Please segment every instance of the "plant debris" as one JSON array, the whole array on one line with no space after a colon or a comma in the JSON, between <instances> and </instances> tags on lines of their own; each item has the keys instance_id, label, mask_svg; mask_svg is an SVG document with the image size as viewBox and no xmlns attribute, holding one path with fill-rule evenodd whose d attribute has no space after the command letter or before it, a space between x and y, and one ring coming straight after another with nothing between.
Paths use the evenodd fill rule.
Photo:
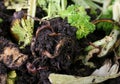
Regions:
<instances>
[{"instance_id":1,"label":"plant debris","mask_svg":"<svg viewBox=\"0 0 120 84\"><path fill-rule=\"evenodd\" d=\"M24 54L22 54L16 44L13 43L2 37L0 37L0 48L1 46L0 53L0 61L2 62L8 67L13 69L14 68L18 68L27 60L28 56Z\"/></svg>"},{"instance_id":2,"label":"plant debris","mask_svg":"<svg viewBox=\"0 0 120 84\"><path fill-rule=\"evenodd\" d=\"M108 1L93 0L89 1L89 0L84 1L80 0L69 0L71 1L65 0L30 0L4 0L0 2L0 84L74 84L72 83L79 84L90 84L94 83L105 84L119 84L120 76L120 70L119 66L120 60L120 28L119 30L120 24L119 18L120 14L120 0L106 0Z\"/></svg>"}]
</instances>

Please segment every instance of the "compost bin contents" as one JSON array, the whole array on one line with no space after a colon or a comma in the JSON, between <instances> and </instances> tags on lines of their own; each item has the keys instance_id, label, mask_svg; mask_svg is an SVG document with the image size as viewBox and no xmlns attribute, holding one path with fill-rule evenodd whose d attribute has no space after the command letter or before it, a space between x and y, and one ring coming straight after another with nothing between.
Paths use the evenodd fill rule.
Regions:
<instances>
[{"instance_id":1,"label":"compost bin contents","mask_svg":"<svg viewBox=\"0 0 120 84\"><path fill-rule=\"evenodd\" d=\"M68 24L66 19L58 18L54 18L52 19L47 21L47 20L42 22L42 24L38 27L34 37L31 43L31 48L25 48L28 49L26 53L30 51L31 49L31 55L30 53L27 55L21 54L20 51L15 43L13 43L7 40L3 37L2 36L0 40L1 54L1 63L3 63L1 67L2 67L6 66L4 73L7 73L6 68L11 69L15 69L18 77L16 80L16 84L31 84L35 83L40 84L49 84L48 75L53 72L57 73L61 73L66 74L66 73L71 74L70 71L70 67L74 66L72 64L78 53L80 52L81 48L78 47L78 42L75 36L76 28L73 27ZM25 54L25 51L24 52ZM2 73L2 70L1 71Z\"/></svg>"},{"instance_id":2,"label":"compost bin contents","mask_svg":"<svg viewBox=\"0 0 120 84\"><path fill-rule=\"evenodd\" d=\"M102 4L104 7L104 1L102 2L90 1L91 2L87 7L81 4L82 2L78 4L76 0L70 0L70 3L66 0L38 0L37 4L36 6L35 0L28 0L23 1L15 0L16 1L9 0L5 0L0 2L0 84L56 84L61 83L61 79L63 84L69 84L76 82L76 84L89 84L93 83L108 84L119 84L120 78L119 66L120 44L120 26L118 18L120 16L119 13L113 13L118 11L109 9L110 10L106 10L112 15L107 19L101 16L104 14L108 14L101 10ZM113 8L118 6L117 0L115 0L114 4L110 3L113 7ZM91 7L91 3L96 7L95 9ZM64 82L63 77L67 79ZM87 4L89 1L85 1ZM115 14L119 14L116 17ZM105 7L102 8L105 10ZM58 77L59 79L55 79ZM113 1L109 0L107 1ZM28 4L29 1L29 6Z\"/></svg>"},{"instance_id":3,"label":"compost bin contents","mask_svg":"<svg viewBox=\"0 0 120 84\"><path fill-rule=\"evenodd\" d=\"M52 73L70 74L73 75L86 76L90 74L91 74L94 69L91 69L83 64L81 61L78 61L74 62L76 57L83 51L83 48L87 45L87 39L84 39L80 41L77 40L75 36L76 28L75 28L68 23L66 19L63 19L59 17L58 18L54 18L50 20L46 20L41 23L37 29L37 30L34 37L33 38L31 44L30 48L26 48L26 50L20 51L16 44L8 40L3 37L0 38L0 44L1 50L0 48L1 56L1 68L0 70L2 75L3 73L5 80L7 80L7 76L6 76L10 69L15 70L16 70L17 75L17 79L15 80L15 84L34 84L32 83L41 84L50 84L50 82L48 79L49 74ZM96 36L92 35L87 36L90 38L93 38L90 36L94 36L96 39ZM95 64L102 64L101 62L99 63L99 62ZM25 54L23 54L19 52L27 53ZM86 40L86 42L82 42ZM98 61L100 60L95 60ZM4 68L4 72L3 70Z\"/></svg>"},{"instance_id":4,"label":"compost bin contents","mask_svg":"<svg viewBox=\"0 0 120 84\"><path fill-rule=\"evenodd\" d=\"M75 36L76 28L75 28L71 26L67 22L67 20L63 20L62 18L54 18L54 19L43 21L42 23L37 29L35 36L33 38L33 42L32 40L31 45L28 51L32 50L31 51L31 55L29 52L28 56L20 53L20 51L15 43L13 43L7 40L3 37L0 38L1 56L1 63L3 63L1 67L1 74L2 72L2 67L6 66L5 70L2 74L7 73L6 68L11 69L16 69L16 72L18 72L17 76L18 76L17 80L16 81L17 84L31 84L35 83L46 84L50 83L48 79L48 77L49 73L53 72L60 73L68 73L69 69L75 58L77 53L81 51L79 50L78 46L78 42Z\"/></svg>"},{"instance_id":5,"label":"compost bin contents","mask_svg":"<svg viewBox=\"0 0 120 84\"><path fill-rule=\"evenodd\" d=\"M70 66L73 61L74 57L75 59L75 54L77 49L75 48L77 48L75 44L76 44L75 32L76 30L75 28L70 26L67 22L67 21L60 18L55 18L48 21L43 22L41 26L39 27L38 28L31 44L31 49L33 57L33 60L29 63L27 65L28 72L32 74L39 74L39 82L45 82L45 79L47 82L47 74L50 72L58 72L62 70L67 70Z\"/></svg>"}]
</instances>

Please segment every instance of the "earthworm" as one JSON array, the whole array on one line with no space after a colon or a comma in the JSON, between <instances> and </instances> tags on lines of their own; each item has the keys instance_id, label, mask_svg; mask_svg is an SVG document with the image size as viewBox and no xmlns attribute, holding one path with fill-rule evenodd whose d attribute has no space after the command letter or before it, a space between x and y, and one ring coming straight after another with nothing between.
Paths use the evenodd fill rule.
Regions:
<instances>
[{"instance_id":1,"label":"earthworm","mask_svg":"<svg viewBox=\"0 0 120 84\"><path fill-rule=\"evenodd\" d=\"M32 64L31 63L27 63L26 68L27 66L28 72L30 72L34 74L38 71L37 70L36 67Z\"/></svg>"},{"instance_id":2,"label":"earthworm","mask_svg":"<svg viewBox=\"0 0 120 84\"><path fill-rule=\"evenodd\" d=\"M45 21L47 24L40 27L39 26L36 32L36 37L38 37L39 32L44 29L51 29L52 32L54 32L53 28L51 28L50 23L49 21Z\"/></svg>"},{"instance_id":3,"label":"earthworm","mask_svg":"<svg viewBox=\"0 0 120 84\"><path fill-rule=\"evenodd\" d=\"M61 35L61 33L57 33L53 32L53 33L47 35L52 36L57 36Z\"/></svg>"},{"instance_id":4,"label":"earthworm","mask_svg":"<svg viewBox=\"0 0 120 84\"><path fill-rule=\"evenodd\" d=\"M36 69L39 70L48 69L48 67L47 66L41 67L41 66Z\"/></svg>"},{"instance_id":5,"label":"earthworm","mask_svg":"<svg viewBox=\"0 0 120 84\"><path fill-rule=\"evenodd\" d=\"M47 57L53 59L51 58L56 58L53 56L52 55L49 51L45 50L42 52L42 55L47 56Z\"/></svg>"}]
</instances>

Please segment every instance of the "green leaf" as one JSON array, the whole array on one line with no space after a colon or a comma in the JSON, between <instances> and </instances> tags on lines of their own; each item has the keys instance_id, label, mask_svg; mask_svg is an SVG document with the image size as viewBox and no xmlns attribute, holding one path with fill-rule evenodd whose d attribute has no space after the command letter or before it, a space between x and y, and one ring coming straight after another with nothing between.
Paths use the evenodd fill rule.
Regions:
<instances>
[{"instance_id":1,"label":"green leaf","mask_svg":"<svg viewBox=\"0 0 120 84\"><path fill-rule=\"evenodd\" d=\"M8 77L11 78L16 78L17 76L16 72L15 71L11 71L10 73L9 71Z\"/></svg>"},{"instance_id":2,"label":"green leaf","mask_svg":"<svg viewBox=\"0 0 120 84\"><path fill-rule=\"evenodd\" d=\"M4 20L0 18L0 23L4 22L2 21Z\"/></svg>"},{"instance_id":3,"label":"green leaf","mask_svg":"<svg viewBox=\"0 0 120 84\"><path fill-rule=\"evenodd\" d=\"M113 24L112 24L108 22L101 22L96 25L97 27L97 29L102 30L104 30L107 35L110 33L113 28ZM112 7L111 6L109 7L103 12L99 18L100 19L111 19L113 15L112 12Z\"/></svg>"},{"instance_id":4,"label":"green leaf","mask_svg":"<svg viewBox=\"0 0 120 84\"><path fill-rule=\"evenodd\" d=\"M77 29L76 35L77 39L80 39L87 36L88 34L93 32L95 29L95 25L90 22L90 18L86 13L85 9L83 7L75 5L72 5L70 6L65 10L61 12L60 11L60 16L63 18L67 17L68 21L69 24L70 22L71 26L75 26Z\"/></svg>"},{"instance_id":5,"label":"green leaf","mask_svg":"<svg viewBox=\"0 0 120 84\"><path fill-rule=\"evenodd\" d=\"M17 76L16 71L11 71L8 73L7 84L15 84L15 80Z\"/></svg>"},{"instance_id":6,"label":"green leaf","mask_svg":"<svg viewBox=\"0 0 120 84\"><path fill-rule=\"evenodd\" d=\"M21 19L20 24L19 22L15 22L11 29L12 33L18 37L19 42L19 44L22 43L24 44L20 46L22 47L20 48L24 48L26 45L30 44L32 38L33 30L31 23L29 20Z\"/></svg>"},{"instance_id":7,"label":"green leaf","mask_svg":"<svg viewBox=\"0 0 120 84\"><path fill-rule=\"evenodd\" d=\"M67 0L38 0L38 4L42 9L46 11L48 15L45 17L42 18L45 19L50 19L55 17L59 15L57 14L61 11L66 9L67 4Z\"/></svg>"}]
</instances>

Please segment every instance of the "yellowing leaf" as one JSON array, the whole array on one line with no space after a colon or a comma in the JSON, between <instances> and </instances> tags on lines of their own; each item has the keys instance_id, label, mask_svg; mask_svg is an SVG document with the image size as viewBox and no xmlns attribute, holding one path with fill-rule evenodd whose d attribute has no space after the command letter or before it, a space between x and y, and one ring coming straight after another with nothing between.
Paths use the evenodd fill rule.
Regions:
<instances>
[{"instance_id":1,"label":"yellowing leaf","mask_svg":"<svg viewBox=\"0 0 120 84\"><path fill-rule=\"evenodd\" d=\"M30 21L29 20L21 19L20 21L14 22L14 23L11 29L12 33L17 37L18 37L19 46L21 43L23 43L21 46L21 48L23 48L27 45L30 44L32 37L33 29Z\"/></svg>"},{"instance_id":2,"label":"yellowing leaf","mask_svg":"<svg viewBox=\"0 0 120 84\"><path fill-rule=\"evenodd\" d=\"M11 71L8 75L9 78L15 78L17 75L15 71Z\"/></svg>"},{"instance_id":3,"label":"yellowing leaf","mask_svg":"<svg viewBox=\"0 0 120 84\"><path fill-rule=\"evenodd\" d=\"M8 73L7 84L16 84L14 83L17 76L16 72L15 71L11 71Z\"/></svg>"}]
</instances>

